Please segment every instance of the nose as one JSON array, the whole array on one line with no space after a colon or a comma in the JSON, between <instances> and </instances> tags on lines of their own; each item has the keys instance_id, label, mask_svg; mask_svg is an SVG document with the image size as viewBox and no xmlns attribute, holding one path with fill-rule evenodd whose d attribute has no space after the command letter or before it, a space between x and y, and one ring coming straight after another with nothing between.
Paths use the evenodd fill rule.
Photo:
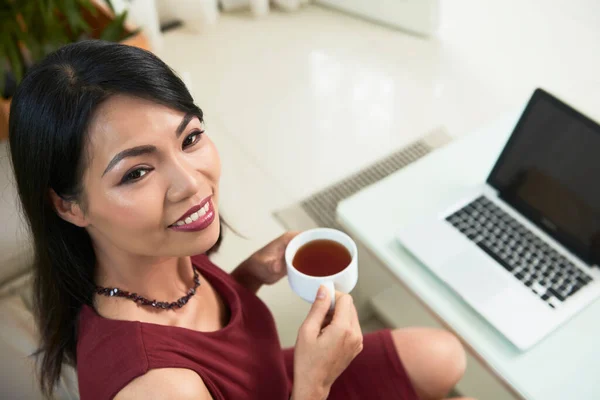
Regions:
<instances>
[{"instance_id":1,"label":"nose","mask_svg":"<svg viewBox=\"0 0 600 400\"><path fill-rule=\"evenodd\" d=\"M168 176L169 184L167 192L167 199L171 202L175 203L186 199L198 193L200 188L199 173L190 165L183 160L175 160L169 169Z\"/></svg>"}]
</instances>

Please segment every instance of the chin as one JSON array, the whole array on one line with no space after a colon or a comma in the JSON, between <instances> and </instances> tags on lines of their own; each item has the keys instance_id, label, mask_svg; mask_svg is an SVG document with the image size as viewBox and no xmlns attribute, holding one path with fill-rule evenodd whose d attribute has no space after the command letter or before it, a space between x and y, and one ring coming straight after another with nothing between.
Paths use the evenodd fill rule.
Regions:
<instances>
[{"instance_id":1,"label":"chin","mask_svg":"<svg viewBox=\"0 0 600 400\"><path fill-rule=\"evenodd\" d=\"M194 247L189 255L191 256L199 254L203 254L207 252L214 247L218 240L221 228L220 220L217 216L211 225L199 233L200 235L195 243Z\"/></svg>"}]
</instances>

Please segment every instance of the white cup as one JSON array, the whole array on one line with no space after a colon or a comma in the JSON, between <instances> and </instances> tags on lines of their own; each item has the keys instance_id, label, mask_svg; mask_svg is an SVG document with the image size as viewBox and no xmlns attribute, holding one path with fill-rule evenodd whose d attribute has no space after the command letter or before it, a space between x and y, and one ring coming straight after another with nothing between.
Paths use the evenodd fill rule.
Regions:
<instances>
[{"instance_id":1,"label":"white cup","mask_svg":"<svg viewBox=\"0 0 600 400\"><path fill-rule=\"evenodd\" d=\"M288 245L285 252L285 257L287 268L287 274L289 283L293 291L302 298L308 302L313 303L320 285L324 285L328 290L332 299L331 308L335 306L335 291L337 290L341 292L348 293L355 287L358 279L357 247L354 241L346 234L338 230L326 228L315 228L301 233L292 239ZM305 274L299 271L294 267L292 262L297 251L304 245L315 240L332 240L344 246L351 253L351 262L345 269L333 275L327 276L313 276Z\"/></svg>"}]
</instances>

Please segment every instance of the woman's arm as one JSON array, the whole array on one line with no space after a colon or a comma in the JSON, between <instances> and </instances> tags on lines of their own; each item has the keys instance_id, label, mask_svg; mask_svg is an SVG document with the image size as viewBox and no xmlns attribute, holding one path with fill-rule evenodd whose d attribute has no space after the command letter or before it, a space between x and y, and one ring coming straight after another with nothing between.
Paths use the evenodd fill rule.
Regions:
<instances>
[{"instance_id":1,"label":"woman's arm","mask_svg":"<svg viewBox=\"0 0 600 400\"><path fill-rule=\"evenodd\" d=\"M316 390L317 389L311 390L302 389L296 390L294 386L292 392L292 396L291 394L290 400L326 400L330 391L324 389Z\"/></svg>"},{"instance_id":2,"label":"woman's arm","mask_svg":"<svg viewBox=\"0 0 600 400\"><path fill-rule=\"evenodd\" d=\"M114 400L137 400L144 399L167 400L173 399L190 400L213 400L211 395L201 377L192 370L176 368L164 368L160 369L154 369L135 379L126 386L115 396Z\"/></svg>"},{"instance_id":3,"label":"woman's arm","mask_svg":"<svg viewBox=\"0 0 600 400\"><path fill-rule=\"evenodd\" d=\"M264 247L253 254L235 269L231 274L240 284L255 293L258 291L263 284L271 285L277 282L286 275L285 250L288 244L299 232L287 232L271 242Z\"/></svg>"},{"instance_id":4,"label":"woman's arm","mask_svg":"<svg viewBox=\"0 0 600 400\"><path fill-rule=\"evenodd\" d=\"M254 293L257 293L263 283L256 277L254 270L256 267L253 263L255 262L252 256L239 265L235 270L231 272L231 275L236 281L249 290Z\"/></svg>"}]
</instances>

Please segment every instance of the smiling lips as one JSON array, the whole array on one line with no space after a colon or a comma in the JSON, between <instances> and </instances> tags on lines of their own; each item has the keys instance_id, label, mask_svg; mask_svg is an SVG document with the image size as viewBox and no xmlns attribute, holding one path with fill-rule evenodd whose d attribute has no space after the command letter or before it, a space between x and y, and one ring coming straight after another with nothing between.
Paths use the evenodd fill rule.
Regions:
<instances>
[{"instance_id":1,"label":"smiling lips","mask_svg":"<svg viewBox=\"0 0 600 400\"><path fill-rule=\"evenodd\" d=\"M215 211L209 197L198 205L193 207L189 210L175 223L169 227L174 230L181 231L197 231L205 229L212 223L215 218Z\"/></svg>"},{"instance_id":2,"label":"smiling lips","mask_svg":"<svg viewBox=\"0 0 600 400\"><path fill-rule=\"evenodd\" d=\"M190 224L194 221L196 221L201 217L205 215L209 208L209 204L207 203L197 211L193 212L192 214L188 214L188 216L176 222L174 225L179 226L185 225L186 224Z\"/></svg>"}]
</instances>

